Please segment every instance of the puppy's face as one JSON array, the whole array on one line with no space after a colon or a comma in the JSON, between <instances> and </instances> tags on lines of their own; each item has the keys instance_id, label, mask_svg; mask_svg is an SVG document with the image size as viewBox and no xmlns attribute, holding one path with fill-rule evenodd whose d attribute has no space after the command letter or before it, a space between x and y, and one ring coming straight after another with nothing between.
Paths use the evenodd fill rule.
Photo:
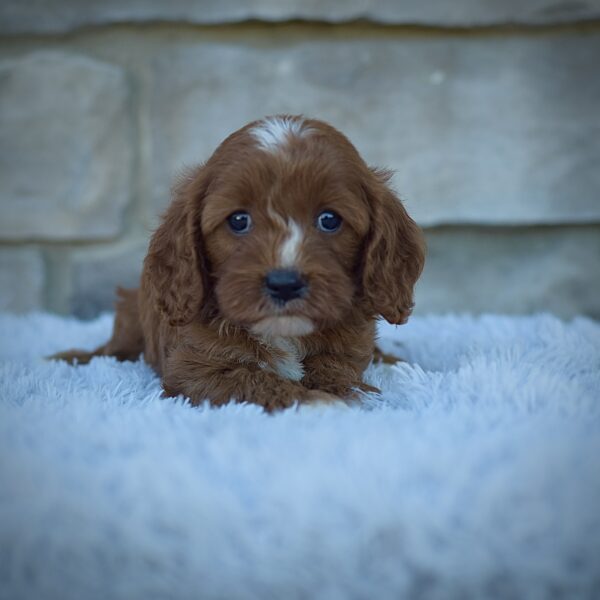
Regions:
<instances>
[{"instance_id":1,"label":"puppy's face","mask_svg":"<svg viewBox=\"0 0 600 600\"><path fill-rule=\"evenodd\" d=\"M279 118L252 125L229 139L214 158L213 177L201 210L201 229L219 310L224 317L256 334L266 336L292 336L305 335L341 321L351 308L360 287L361 250L369 228L369 211L360 175L365 166L359 164L356 152L342 136L313 123Z\"/></svg>"},{"instance_id":2,"label":"puppy's face","mask_svg":"<svg viewBox=\"0 0 600 600\"><path fill-rule=\"evenodd\" d=\"M150 244L143 275L148 300L171 326L183 326L197 319L211 319L224 318L261 336L299 336L330 327L343 320L351 309L361 311L366 320L382 314L390 323L404 323L411 311L414 285L424 264L424 246L421 232L387 185L388 174L368 168L350 142L339 132L324 122L280 115L249 124L226 139L207 162L190 173L176 188L173 200Z\"/></svg>"}]
</instances>

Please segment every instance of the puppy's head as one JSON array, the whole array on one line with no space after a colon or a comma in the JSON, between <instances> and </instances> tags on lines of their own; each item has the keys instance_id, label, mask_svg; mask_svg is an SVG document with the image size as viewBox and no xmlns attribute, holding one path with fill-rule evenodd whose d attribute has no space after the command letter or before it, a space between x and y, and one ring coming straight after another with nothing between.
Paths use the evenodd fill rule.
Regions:
<instances>
[{"instance_id":1,"label":"puppy's head","mask_svg":"<svg viewBox=\"0 0 600 600\"><path fill-rule=\"evenodd\" d=\"M424 264L422 234L387 185L387 174L369 169L348 140L340 132L320 121L279 115L252 123L228 137L204 166L191 173L177 188L176 197L152 240L145 266L157 305L174 326L203 318L203 307L210 307L221 317L262 336L301 336L330 327L343 320L350 310L359 308L370 316L380 314L393 323L405 322L412 308L412 290Z\"/></svg>"}]
</instances>

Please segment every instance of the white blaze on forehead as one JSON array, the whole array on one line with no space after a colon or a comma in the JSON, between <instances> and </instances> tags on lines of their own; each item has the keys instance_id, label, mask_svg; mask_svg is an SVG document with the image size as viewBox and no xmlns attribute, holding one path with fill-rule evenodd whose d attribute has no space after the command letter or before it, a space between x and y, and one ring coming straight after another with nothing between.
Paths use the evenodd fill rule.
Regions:
<instances>
[{"instance_id":1,"label":"white blaze on forehead","mask_svg":"<svg viewBox=\"0 0 600 600\"><path fill-rule=\"evenodd\" d=\"M302 229L296 222L290 219L287 226L288 231L286 238L279 248L279 257L281 266L286 267L294 267L298 260L300 247L303 237Z\"/></svg>"},{"instance_id":2,"label":"white blaze on forehead","mask_svg":"<svg viewBox=\"0 0 600 600\"><path fill-rule=\"evenodd\" d=\"M250 129L250 133L256 140L262 149L270 151L276 151L286 144L291 136L303 137L311 130L304 126L304 121L283 117L267 117L257 125Z\"/></svg>"}]
</instances>

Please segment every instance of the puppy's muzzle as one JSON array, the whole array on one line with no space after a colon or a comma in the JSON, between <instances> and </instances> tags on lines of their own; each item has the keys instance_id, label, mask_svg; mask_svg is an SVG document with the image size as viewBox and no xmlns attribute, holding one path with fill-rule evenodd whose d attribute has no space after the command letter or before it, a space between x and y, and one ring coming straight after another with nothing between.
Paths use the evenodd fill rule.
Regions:
<instances>
[{"instance_id":1,"label":"puppy's muzzle","mask_svg":"<svg viewBox=\"0 0 600 600\"><path fill-rule=\"evenodd\" d=\"M300 298L304 296L308 287L306 282L298 271L278 269L269 272L265 279L265 288L267 295L277 302L282 304L294 299Z\"/></svg>"}]
</instances>

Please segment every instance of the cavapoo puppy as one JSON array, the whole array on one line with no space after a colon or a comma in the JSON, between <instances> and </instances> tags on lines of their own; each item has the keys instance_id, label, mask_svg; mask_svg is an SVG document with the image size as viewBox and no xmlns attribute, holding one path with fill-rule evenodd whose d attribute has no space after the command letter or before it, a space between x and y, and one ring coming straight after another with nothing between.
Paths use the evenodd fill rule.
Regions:
<instances>
[{"instance_id":1,"label":"cavapoo puppy","mask_svg":"<svg viewBox=\"0 0 600 600\"><path fill-rule=\"evenodd\" d=\"M363 391L378 391L362 381L363 373L373 357L376 319L380 315L393 324L405 323L413 307L413 287L425 263L423 235L388 186L389 173L369 168L346 137L325 122L294 116L275 116L251 123L227 137L206 163L190 171L175 186L172 202L150 242L138 290L120 290L112 339L93 352L67 351L53 357L85 364L94 356L114 356L121 360L136 360L141 355L160 374L166 395L184 394L194 405L208 399L213 406L233 401L257 403L268 411L315 401L351 400Z\"/></svg>"}]
</instances>

